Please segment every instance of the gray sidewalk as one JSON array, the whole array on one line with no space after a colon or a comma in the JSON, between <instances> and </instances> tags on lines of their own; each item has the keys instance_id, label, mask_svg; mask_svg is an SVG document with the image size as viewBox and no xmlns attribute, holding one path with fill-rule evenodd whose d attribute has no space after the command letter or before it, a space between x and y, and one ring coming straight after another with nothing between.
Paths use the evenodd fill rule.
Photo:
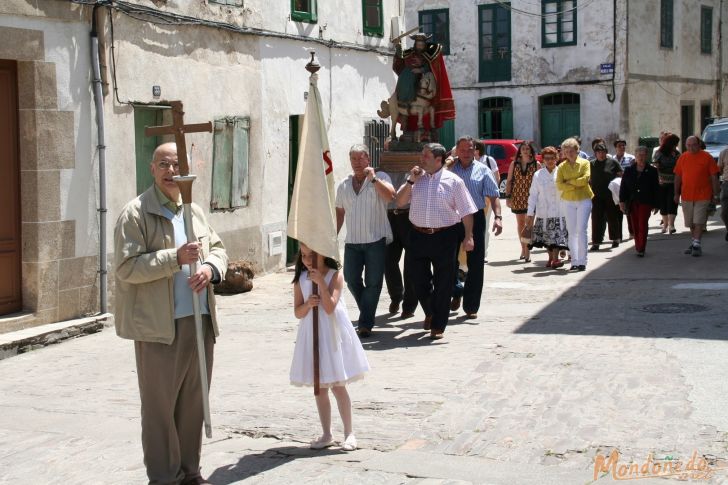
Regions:
<instances>
[{"instance_id":1,"label":"gray sidewalk","mask_svg":"<svg viewBox=\"0 0 728 485\"><path fill-rule=\"evenodd\" d=\"M256 278L253 293L219 298L221 321L211 392L213 438L203 444L203 473L216 485L235 483L389 483L585 484L593 480L595 455L620 450L622 464L643 463L651 452L658 459L669 455L687 462L694 450L708 457L712 467L725 467L728 456L728 343L728 244L715 219L704 241L704 256L698 259L681 254L689 241L687 232L662 236L654 225L644 260L635 256L631 240L616 249L590 253L587 272L577 274L544 269L545 254L536 251L530 264L515 261L519 254L514 219L506 209L505 234L492 239L480 318L471 322L454 315L442 341L432 343L421 328L422 314L404 321L387 314L389 299L383 290L374 336L364 342L373 369L366 379L349 387L354 404L355 429L361 449L347 455L336 448L321 452L309 451L306 444L320 432L312 390L289 386L288 373L297 323L293 315L290 272ZM119 339L110 329L0 361L0 484L145 484L140 441L139 407L132 343ZM728 483L728 471L716 470L712 478L694 483ZM342 439L340 421L334 416L336 439ZM635 483L670 483L666 480L640 479ZM603 476L596 483L613 482L611 476ZM349 296L349 314L357 314Z\"/></svg>"}]
</instances>

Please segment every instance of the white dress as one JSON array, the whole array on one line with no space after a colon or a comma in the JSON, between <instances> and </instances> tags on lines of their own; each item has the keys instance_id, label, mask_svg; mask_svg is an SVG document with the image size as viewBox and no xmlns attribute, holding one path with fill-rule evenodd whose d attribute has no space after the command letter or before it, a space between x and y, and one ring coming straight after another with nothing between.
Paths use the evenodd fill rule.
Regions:
<instances>
[{"instance_id":1,"label":"white dress","mask_svg":"<svg viewBox=\"0 0 728 485\"><path fill-rule=\"evenodd\" d=\"M363 378L365 373L370 369L363 347L348 316L343 296L341 295L332 315L327 314L319 305L318 318L319 340L319 374L321 387L340 386ZM313 386L313 309L306 316L300 320L290 372L290 383L297 386ZM303 270L298 282L305 302L311 294L312 284L308 277L308 271ZM328 285L336 271L330 269L324 280Z\"/></svg>"}]
</instances>

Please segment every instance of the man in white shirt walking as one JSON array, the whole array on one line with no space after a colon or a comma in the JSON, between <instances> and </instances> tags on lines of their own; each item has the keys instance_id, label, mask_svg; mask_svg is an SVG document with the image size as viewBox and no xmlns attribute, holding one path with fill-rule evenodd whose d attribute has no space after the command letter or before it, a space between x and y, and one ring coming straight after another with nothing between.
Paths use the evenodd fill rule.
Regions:
<instances>
[{"instance_id":1,"label":"man in white shirt walking","mask_svg":"<svg viewBox=\"0 0 728 485\"><path fill-rule=\"evenodd\" d=\"M385 265L386 245L392 241L392 232L387 216L387 207L394 197L394 190L389 176L383 172L376 173L370 165L369 151L365 145L358 144L351 147L349 154L353 174L344 179L337 188L336 203L337 230L339 232L345 220L347 232L345 242L344 267L344 279L359 308L359 316L357 333L362 338L370 336L374 323L376 310L382 287Z\"/></svg>"}]
</instances>

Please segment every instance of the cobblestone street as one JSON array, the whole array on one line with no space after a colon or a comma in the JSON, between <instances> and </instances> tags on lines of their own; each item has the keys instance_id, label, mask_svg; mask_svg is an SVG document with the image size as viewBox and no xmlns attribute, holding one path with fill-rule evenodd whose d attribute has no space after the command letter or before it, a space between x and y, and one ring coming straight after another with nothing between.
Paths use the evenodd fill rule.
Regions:
<instances>
[{"instance_id":1,"label":"cobblestone street","mask_svg":"<svg viewBox=\"0 0 728 485\"><path fill-rule=\"evenodd\" d=\"M688 232L666 236L653 225L645 259L636 258L631 240L616 249L592 253L586 273L544 269L545 255L538 251L530 264L519 263L514 219L507 210L504 235L492 239L481 313L475 322L454 314L442 341L431 342L421 327L422 313L407 321L387 314L389 299L383 290L374 335L363 343L373 369L364 381L348 387L354 403L354 423L360 449L348 454L337 449L313 452L306 445L320 432L312 390L289 386L288 375L297 322L293 315L291 272L258 277L251 293L219 298L221 335L217 343L211 393L213 438L203 443L202 472L215 485L235 483L540 484L584 484L594 480L594 458L618 449L622 463L644 463L652 452L655 460L669 456L687 462L694 450L714 468L725 467L728 456L728 415L724 409L728 388L728 324L725 313L728 290L728 246L715 219L705 239L702 259L682 255ZM0 484L145 484L140 439L139 404L132 343L117 338L112 327L101 332L0 361ZM698 483L728 483L727 470L715 470L711 478ZM334 414L335 439L343 439L340 422ZM350 316L356 314L352 299L347 295ZM596 481L601 484L613 481L611 474Z\"/></svg>"}]
</instances>

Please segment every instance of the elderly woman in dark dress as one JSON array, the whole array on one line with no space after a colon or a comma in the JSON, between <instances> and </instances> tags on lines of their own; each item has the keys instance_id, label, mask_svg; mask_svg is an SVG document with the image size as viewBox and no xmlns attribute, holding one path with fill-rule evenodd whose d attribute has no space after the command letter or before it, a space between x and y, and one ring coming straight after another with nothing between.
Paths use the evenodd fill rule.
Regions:
<instances>
[{"instance_id":1,"label":"elderly woman in dark dress","mask_svg":"<svg viewBox=\"0 0 728 485\"><path fill-rule=\"evenodd\" d=\"M625 169L622 179L619 192L620 208L631 221L634 232L635 248L639 257L643 257L645 253L648 229L648 220L651 211L657 212L659 193L660 189L657 169L647 163L648 151L645 146L639 146L636 151L635 163Z\"/></svg>"}]
</instances>

